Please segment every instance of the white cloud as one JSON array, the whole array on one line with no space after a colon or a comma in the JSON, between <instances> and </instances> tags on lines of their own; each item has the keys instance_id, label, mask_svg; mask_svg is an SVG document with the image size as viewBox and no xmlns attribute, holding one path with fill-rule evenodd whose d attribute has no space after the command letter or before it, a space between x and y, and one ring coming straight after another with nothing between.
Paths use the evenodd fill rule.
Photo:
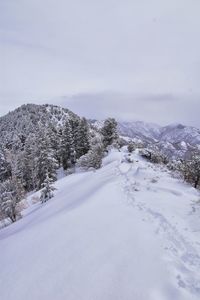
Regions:
<instances>
[{"instance_id":1,"label":"white cloud","mask_svg":"<svg viewBox=\"0 0 200 300\"><path fill-rule=\"evenodd\" d=\"M100 1L94 0L56 0L28 0L1 0L0 5L0 104L1 114L21 103L28 102L44 103L49 99L68 94L97 94L103 91L110 90L122 94L138 95L137 99L149 95L160 99L161 95L173 95L174 99L178 99L183 96L185 100L180 104L191 108L191 116L182 115L183 121L192 122L193 115L200 106L196 99L200 93L199 77L200 53L200 20L199 16L200 4L199 0L170 0L166 1L156 0L149 1L145 0L104 0ZM153 110L151 99L146 99L146 107L151 106L149 112L154 119L156 110L158 116L163 114L162 106L156 106ZM116 105L111 105L113 114L121 116L121 112L115 109L122 106L116 102ZM132 106L126 98L126 111L123 116L129 116ZM174 111L169 105L170 115L179 118L178 109ZM144 106L139 115L143 119L147 117ZM90 97L91 107L98 104L95 99ZM140 100L134 100L135 105L141 107ZM100 111L99 116L105 113ZM111 104L115 100L110 99ZM167 118L164 113L163 119Z\"/></svg>"}]
</instances>

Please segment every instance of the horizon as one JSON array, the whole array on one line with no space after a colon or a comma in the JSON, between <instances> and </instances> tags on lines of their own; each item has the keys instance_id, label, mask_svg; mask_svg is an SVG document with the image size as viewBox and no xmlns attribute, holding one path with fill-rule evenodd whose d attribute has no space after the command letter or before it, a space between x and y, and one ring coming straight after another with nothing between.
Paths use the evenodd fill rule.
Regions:
<instances>
[{"instance_id":1,"label":"horizon","mask_svg":"<svg viewBox=\"0 0 200 300\"><path fill-rule=\"evenodd\" d=\"M17 109L24 105L36 105L40 106L49 105L60 107L66 109L67 109L81 117L85 117L87 120L96 121L103 121L107 118L115 118L117 122L132 123L130 122L136 123L140 123L148 124L153 126L153 125L161 127L174 126L182 125L188 127L193 127L199 129L200 129L200 127L196 126L194 126L181 122L174 122L163 124L156 122L151 121L147 121L140 119L126 119L116 118L111 115L107 116L108 117L97 119L99 118L88 117L82 114L80 114L64 105L60 104L48 103L47 102L41 103L27 102L15 107L12 109L1 115L0 114L0 118L5 116L8 114L13 112Z\"/></svg>"}]
</instances>

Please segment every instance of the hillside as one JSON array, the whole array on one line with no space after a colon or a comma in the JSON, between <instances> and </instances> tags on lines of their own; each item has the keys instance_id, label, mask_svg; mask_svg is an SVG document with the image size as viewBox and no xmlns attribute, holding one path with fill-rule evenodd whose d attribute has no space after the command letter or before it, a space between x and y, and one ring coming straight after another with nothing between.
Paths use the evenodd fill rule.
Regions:
<instances>
[{"instance_id":1,"label":"hillside","mask_svg":"<svg viewBox=\"0 0 200 300\"><path fill-rule=\"evenodd\" d=\"M136 141L140 141L146 145L153 144L159 149L166 155L170 158L174 159L179 158L186 158L190 156L190 153L196 149L200 149L200 130L197 128L189 126L185 126L181 124L173 124L163 127L156 124L149 123L138 121L134 122L118 122L118 130L121 135L128 137Z\"/></svg>"},{"instance_id":2,"label":"hillside","mask_svg":"<svg viewBox=\"0 0 200 300\"><path fill-rule=\"evenodd\" d=\"M0 194L5 190L13 190L13 186L18 185L17 189L29 192L36 189L40 189L44 183L46 177L49 176L52 180L56 180L56 170L61 167L68 171L73 168L77 160L82 156L88 152L91 147L92 136L95 136L95 132L90 127L90 126L85 118L81 118L69 110L53 105L40 105L28 104L22 106L15 110L0 118L0 182L5 186L0 185Z\"/></svg>"},{"instance_id":3,"label":"hillside","mask_svg":"<svg viewBox=\"0 0 200 300\"><path fill-rule=\"evenodd\" d=\"M200 129L193 127L180 124L172 124L165 126L161 126L157 124L140 121L118 121L118 132L122 137L129 138L135 142L140 144L141 143L146 147L154 145L158 149L171 160L180 158L187 159L189 158L192 152L200 149ZM90 123L95 127L99 129L103 126L103 121L91 120Z\"/></svg>"},{"instance_id":4,"label":"hillside","mask_svg":"<svg viewBox=\"0 0 200 300\"><path fill-rule=\"evenodd\" d=\"M114 150L104 159L102 168L94 172L76 173L56 181L56 196L44 205L38 203L33 205L23 212L24 218L0 231L0 247L1 251L0 260L0 296L2 300L45 300L75 300L79 299L86 300L147 300L194 300L200 297L200 241L199 227L200 221L199 192L188 185L172 177L165 168L153 165L141 159L136 152L132 154L133 163L126 163L126 149L120 152ZM29 202L36 197L37 193L29 196Z\"/></svg>"},{"instance_id":5,"label":"hillside","mask_svg":"<svg viewBox=\"0 0 200 300\"><path fill-rule=\"evenodd\" d=\"M44 132L45 129L52 128L57 129L62 128L66 121L67 120L73 120L80 119L79 117L68 109L53 105L45 105L27 104L21 106L15 110L11 112L0 118L0 143L6 145L10 147L14 146L18 143L23 145L24 141L26 140L27 136L31 134L36 134L41 128Z\"/></svg>"}]
</instances>

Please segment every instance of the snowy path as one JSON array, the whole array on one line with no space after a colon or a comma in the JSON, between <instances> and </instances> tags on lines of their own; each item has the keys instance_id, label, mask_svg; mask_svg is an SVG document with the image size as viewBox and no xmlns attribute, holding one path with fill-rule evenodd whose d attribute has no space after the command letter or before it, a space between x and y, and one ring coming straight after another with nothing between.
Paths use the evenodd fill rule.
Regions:
<instances>
[{"instance_id":1,"label":"snowy path","mask_svg":"<svg viewBox=\"0 0 200 300\"><path fill-rule=\"evenodd\" d=\"M123 162L126 153L113 152L104 161L104 167L96 172L75 174L59 180L56 184L57 188L56 197L43 206L37 204L28 209L23 219L12 225L0 231L0 300L6 300L106 300L185 300L200 299L200 210L196 203L199 198L199 193L190 187L172 178L166 171L150 164L133 155L134 164Z\"/></svg>"},{"instance_id":2,"label":"snowy path","mask_svg":"<svg viewBox=\"0 0 200 300\"><path fill-rule=\"evenodd\" d=\"M117 172L122 178L122 186L124 191L127 195L128 204L139 210L144 221L152 223L155 229L155 233L162 239L163 246L166 251L166 262L173 264L174 260L177 263L171 268L176 276L177 283L180 287L189 291L194 295L200 296L200 239L200 235L196 236L191 233L191 229L187 228L189 216L192 212L191 201L198 193L190 188L185 189L186 186L182 185L178 182L165 174L158 172L158 168L154 167L150 164L148 169L147 163L139 159L139 157L135 156L137 162L132 165L125 163L118 165ZM179 216L181 211L183 215ZM200 228L200 222L197 228ZM164 183L162 179L164 175Z\"/></svg>"}]
</instances>

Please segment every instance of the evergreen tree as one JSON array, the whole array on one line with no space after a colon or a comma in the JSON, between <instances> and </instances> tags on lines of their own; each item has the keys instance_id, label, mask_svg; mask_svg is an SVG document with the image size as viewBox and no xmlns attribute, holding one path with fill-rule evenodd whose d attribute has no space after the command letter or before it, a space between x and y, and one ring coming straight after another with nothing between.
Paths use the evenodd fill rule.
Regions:
<instances>
[{"instance_id":1,"label":"evergreen tree","mask_svg":"<svg viewBox=\"0 0 200 300\"><path fill-rule=\"evenodd\" d=\"M8 179L11 175L11 168L10 164L7 160L5 151L1 148L0 149L0 182L2 182Z\"/></svg>"},{"instance_id":2,"label":"evergreen tree","mask_svg":"<svg viewBox=\"0 0 200 300\"><path fill-rule=\"evenodd\" d=\"M42 203L46 202L47 201L53 197L54 195L53 191L57 189L53 186L53 179L49 177L49 175L47 174L45 179L42 185L43 189L41 190L41 194L40 199Z\"/></svg>"},{"instance_id":3,"label":"evergreen tree","mask_svg":"<svg viewBox=\"0 0 200 300\"><path fill-rule=\"evenodd\" d=\"M26 190L29 191L33 190L36 188L37 178L36 169L37 171L36 164L36 156L37 142L36 137L34 134L30 134L27 138L25 144L24 149L23 166L24 170L23 175L23 179L26 184L25 185Z\"/></svg>"},{"instance_id":4,"label":"evergreen tree","mask_svg":"<svg viewBox=\"0 0 200 300\"><path fill-rule=\"evenodd\" d=\"M73 118L69 120L69 122L71 129L73 143L75 156L74 157L74 163L76 162L77 156L77 152L76 154L77 148L78 143L79 145L79 139L80 137L79 132L80 126L80 122L79 118Z\"/></svg>"},{"instance_id":5,"label":"evergreen tree","mask_svg":"<svg viewBox=\"0 0 200 300\"><path fill-rule=\"evenodd\" d=\"M76 157L77 159L88 152L90 148L89 130L87 120L84 118L82 118L79 123L79 125L77 128L77 134L76 151Z\"/></svg>"},{"instance_id":6,"label":"evergreen tree","mask_svg":"<svg viewBox=\"0 0 200 300\"><path fill-rule=\"evenodd\" d=\"M51 124L49 127L48 131L49 141L56 160L57 160L59 167L61 163L60 149L60 146L62 134L62 131L59 127L58 129Z\"/></svg>"},{"instance_id":7,"label":"evergreen tree","mask_svg":"<svg viewBox=\"0 0 200 300\"><path fill-rule=\"evenodd\" d=\"M55 152L56 158L58 162L59 167L63 166L62 165L62 148L61 150L62 146L62 128L58 128L57 130L57 134L55 138L56 140L56 144L55 146L56 150Z\"/></svg>"},{"instance_id":8,"label":"evergreen tree","mask_svg":"<svg viewBox=\"0 0 200 300\"><path fill-rule=\"evenodd\" d=\"M110 145L111 145L116 142L117 142L118 137L117 128L117 123L115 119L113 118L109 118L105 120L103 127L102 126L101 132L103 136L103 143L105 148L106 148Z\"/></svg>"},{"instance_id":9,"label":"evergreen tree","mask_svg":"<svg viewBox=\"0 0 200 300\"><path fill-rule=\"evenodd\" d=\"M51 147L49 137L47 132L44 132L44 133L40 131L37 136L37 144L36 159L35 157L36 163L36 173L37 185L37 189L40 189L46 177L47 172L48 173L50 178L55 181L56 179L56 171L58 167L58 164L56 160L55 156Z\"/></svg>"},{"instance_id":10,"label":"evergreen tree","mask_svg":"<svg viewBox=\"0 0 200 300\"><path fill-rule=\"evenodd\" d=\"M75 148L73 135L71 126L70 122L66 121L63 131L62 135L61 144L61 158L64 170L65 169L67 169L71 167L75 164L76 158Z\"/></svg>"}]
</instances>

